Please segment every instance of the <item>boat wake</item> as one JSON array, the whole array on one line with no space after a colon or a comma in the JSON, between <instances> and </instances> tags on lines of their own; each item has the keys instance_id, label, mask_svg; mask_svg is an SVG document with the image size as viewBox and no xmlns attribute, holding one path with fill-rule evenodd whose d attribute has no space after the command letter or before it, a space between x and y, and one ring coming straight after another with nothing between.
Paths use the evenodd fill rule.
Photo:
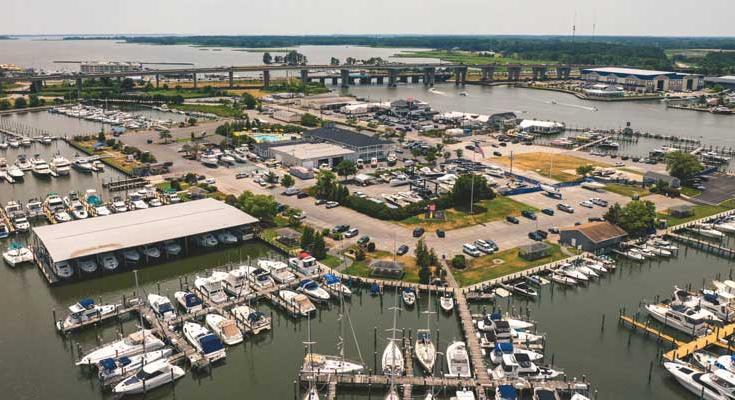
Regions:
<instances>
[{"instance_id":1,"label":"boat wake","mask_svg":"<svg viewBox=\"0 0 735 400\"><path fill-rule=\"evenodd\" d=\"M596 107L585 106L567 103L561 103L554 101L550 101L549 104L559 105L569 107L581 109L589 111L598 111L598 108Z\"/></svg>"},{"instance_id":2,"label":"boat wake","mask_svg":"<svg viewBox=\"0 0 735 400\"><path fill-rule=\"evenodd\" d=\"M440 91L433 88L430 88L428 91L433 94L435 94L443 96L447 96L446 92Z\"/></svg>"}]
</instances>

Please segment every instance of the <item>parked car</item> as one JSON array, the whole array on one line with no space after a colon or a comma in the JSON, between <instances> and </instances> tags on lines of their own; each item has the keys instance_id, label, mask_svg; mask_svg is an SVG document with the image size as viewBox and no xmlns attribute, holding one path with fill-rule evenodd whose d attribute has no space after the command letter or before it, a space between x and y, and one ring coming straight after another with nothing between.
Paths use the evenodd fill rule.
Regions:
<instances>
[{"instance_id":1,"label":"parked car","mask_svg":"<svg viewBox=\"0 0 735 400\"><path fill-rule=\"evenodd\" d=\"M333 229L332 227L332 232L338 233L342 233L348 231L350 228L350 226L345 224L339 224L341 225L336 225Z\"/></svg>"},{"instance_id":2,"label":"parked car","mask_svg":"<svg viewBox=\"0 0 735 400\"><path fill-rule=\"evenodd\" d=\"M406 245L400 245L402 246L398 247L396 254L400 256L404 255L404 254L408 253L409 249L410 248Z\"/></svg>"},{"instance_id":3,"label":"parked car","mask_svg":"<svg viewBox=\"0 0 735 400\"><path fill-rule=\"evenodd\" d=\"M299 189L292 187L290 187L288 188L282 192L283 195L288 196L292 196L297 195L300 191Z\"/></svg>"},{"instance_id":4,"label":"parked car","mask_svg":"<svg viewBox=\"0 0 735 400\"><path fill-rule=\"evenodd\" d=\"M557 209L564 211L568 213L574 213L574 209L572 206L565 203L560 203L557 205Z\"/></svg>"},{"instance_id":5,"label":"parked car","mask_svg":"<svg viewBox=\"0 0 735 400\"><path fill-rule=\"evenodd\" d=\"M528 237L533 240L535 241L539 241L543 240L543 237L540 236L537 231L531 231L533 232L529 232Z\"/></svg>"},{"instance_id":6,"label":"parked car","mask_svg":"<svg viewBox=\"0 0 735 400\"><path fill-rule=\"evenodd\" d=\"M484 243L485 241L493 250L495 252L499 251L499 248L497 244L493 240L489 239L484 239Z\"/></svg>"},{"instance_id":7,"label":"parked car","mask_svg":"<svg viewBox=\"0 0 735 400\"><path fill-rule=\"evenodd\" d=\"M533 212L529 210L524 210L521 212L522 216L532 220L536 220L537 218L536 214Z\"/></svg>"},{"instance_id":8,"label":"parked car","mask_svg":"<svg viewBox=\"0 0 735 400\"><path fill-rule=\"evenodd\" d=\"M351 228L353 229L349 229L343 233L345 238L350 238L354 237L358 235L359 231L357 228Z\"/></svg>"},{"instance_id":9,"label":"parked car","mask_svg":"<svg viewBox=\"0 0 735 400\"><path fill-rule=\"evenodd\" d=\"M463 252L473 257L480 257L482 254L479 249L472 244L467 243L463 245Z\"/></svg>"},{"instance_id":10,"label":"parked car","mask_svg":"<svg viewBox=\"0 0 735 400\"><path fill-rule=\"evenodd\" d=\"M327 202L326 203L326 208L328 208L329 209L338 207L340 204L338 202L334 201L329 201Z\"/></svg>"},{"instance_id":11,"label":"parked car","mask_svg":"<svg viewBox=\"0 0 735 400\"><path fill-rule=\"evenodd\" d=\"M559 234L560 231L558 227L550 227L548 230L549 233L555 234Z\"/></svg>"},{"instance_id":12,"label":"parked car","mask_svg":"<svg viewBox=\"0 0 735 400\"><path fill-rule=\"evenodd\" d=\"M543 230L537 230L536 233L539 236L544 239L546 239L548 236L548 232L547 232Z\"/></svg>"},{"instance_id":13,"label":"parked car","mask_svg":"<svg viewBox=\"0 0 735 400\"><path fill-rule=\"evenodd\" d=\"M358 239L357 242L358 245L365 245L370 242L370 237L366 235Z\"/></svg>"},{"instance_id":14,"label":"parked car","mask_svg":"<svg viewBox=\"0 0 735 400\"><path fill-rule=\"evenodd\" d=\"M587 200L586 200L579 202L579 205L588 208L593 208L594 206L594 205L591 201Z\"/></svg>"},{"instance_id":15,"label":"parked car","mask_svg":"<svg viewBox=\"0 0 735 400\"><path fill-rule=\"evenodd\" d=\"M298 199L301 199L309 196L308 193L307 193L303 191L299 191L296 195Z\"/></svg>"},{"instance_id":16,"label":"parked car","mask_svg":"<svg viewBox=\"0 0 735 400\"><path fill-rule=\"evenodd\" d=\"M604 221L604 219L600 217L589 217L588 220L590 222L600 222Z\"/></svg>"},{"instance_id":17,"label":"parked car","mask_svg":"<svg viewBox=\"0 0 735 400\"><path fill-rule=\"evenodd\" d=\"M541 210L541 212L547 215L552 216L555 214L554 210L550 208L545 208Z\"/></svg>"},{"instance_id":18,"label":"parked car","mask_svg":"<svg viewBox=\"0 0 735 400\"><path fill-rule=\"evenodd\" d=\"M514 216L507 216L506 218L506 222L507 221L514 224L519 224L520 221Z\"/></svg>"},{"instance_id":19,"label":"parked car","mask_svg":"<svg viewBox=\"0 0 735 400\"><path fill-rule=\"evenodd\" d=\"M488 254L492 254L494 251L493 247L482 239L479 239L474 242L474 245L482 252Z\"/></svg>"},{"instance_id":20,"label":"parked car","mask_svg":"<svg viewBox=\"0 0 735 400\"><path fill-rule=\"evenodd\" d=\"M436 232L437 237L442 238L446 237L445 236L445 231L440 229L439 228Z\"/></svg>"},{"instance_id":21,"label":"parked car","mask_svg":"<svg viewBox=\"0 0 735 400\"><path fill-rule=\"evenodd\" d=\"M599 198L591 198L590 201L594 204L602 207L606 207L608 206L608 202L606 200Z\"/></svg>"},{"instance_id":22,"label":"parked car","mask_svg":"<svg viewBox=\"0 0 735 400\"><path fill-rule=\"evenodd\" d=\"M424 228L418 227L413 230L413 237L417 237L416 238L420 237L424 234L425 230Z\"/></svg>"},{"instance_id":23,"label":"parked car","mask_svg":"<svg viewBox=\"0 0 735 400\"><path fill-rule=\"evenodd\" d=\"M316 199L315 201L315 205L319 206L320 205L327 203L327 201L323 199Z\"/></svg>"}]
</instances>

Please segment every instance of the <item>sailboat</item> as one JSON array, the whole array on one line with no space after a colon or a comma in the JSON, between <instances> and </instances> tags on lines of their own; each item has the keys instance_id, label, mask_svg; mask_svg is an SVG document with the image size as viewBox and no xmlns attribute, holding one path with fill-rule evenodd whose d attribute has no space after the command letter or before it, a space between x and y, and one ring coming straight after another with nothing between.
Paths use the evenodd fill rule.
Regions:
<instances>
[{"instance_id":1,"label":"sailboat","mask_svg":"<svg viewBox=\"0 0 735 400\"><path fill-rule=\"evenodd\" d=\"M405 367L405 362L400 347L396 342L397 340L396 335L396 331L398 303L398 290L396 287L396 297L395 304L393 308L394 315L393 318L393 325L390 331L392 331L392 336L382 355L382 367L384 375L395 376L399 376L403 374Z\"/></svg>"},{"instance_id":2,"label":"sailboat","mask_svg":"<svg viewBox=\"0 0 735 400\"><path fill-rule=\"evenodd\" d=\"M305 396L304 395L304 400L319 400L319 395L318 390L315 383L316 372L312 370L312 378L309 382L309 387ZM307 346L307 353L306 357L309 358L312 356L312 345L315 343L311 341L311 331L310 326L311 316L307 315L307 341L303 343Z\"/></svg>"},{"instance_id":3,"label":"sailboat","mask_svg":"<svg viewBox=\"0 0 735 400\"><path fill-rule=\"evenodd\" d=\"M428 299L429 298L427 311L423 312L427 314L427 325L426 329L418 329L416 333L416 342L414 348L414 352L415 356L426 373L431 374L433 373L436 357L436 348L432 340L430 325L432 311L431 310L431 287L429 287Z\"/></svg>"}]
</instances>

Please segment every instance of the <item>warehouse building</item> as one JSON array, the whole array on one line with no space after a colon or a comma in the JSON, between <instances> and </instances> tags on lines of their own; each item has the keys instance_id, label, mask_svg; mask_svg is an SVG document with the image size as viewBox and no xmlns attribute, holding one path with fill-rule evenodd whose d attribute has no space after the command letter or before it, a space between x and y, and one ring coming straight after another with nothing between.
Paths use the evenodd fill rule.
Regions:
<instances>
[{"instance_id":1,"label":"warehouse building","mask_svg":"<svg viewBox=\"0 0 735 400\"><path fill-rule=\"evenodd\" d=\"M270 148L271 157L280 162L285 166L290 167L297 166L307 168L318 168L323 165L327 165L332 168L344 160L356 161L357 157L355 151L330 143L301 143L303 144L279 146Z\"/></svg>"},{"instance_id":2,"label":"warehouse building","mask_svg":"<svg viewBox=\"0 0 735 400\"><path fill-rule=\"evenodd\" d=\"M303 134L304 138L317 142L321 142L330 143L351 150L356 154L355 159L359 158L365 160L369 160L372 158L385 159L389 153L393 151L394 146L393 142L337 127L332 124L328 124L321 128L308 131Z\"/></svg>"},{"instance_id":3,"label":"warehouse building","mask_svg":"<svg viewBox=\"0 0 735 400\"><path fill-rule=\"evenodd\" d=\"M580 248L585 251L594 252L617 245L625 240L627 233L621 228L616 225L604 221L602 222L592 222L571 227L561 229L559 243L571 247Z\"/></svg>"},{"instance_id":4,"label":"warehouse building","mask_svg":"<svg viewBox=\"0 0 735 400\"><path fill-rule=\"evenodd\" d=\"M716 86L720 86L726 89L735 89L735 76L731 75L730 76L710 77L705 78L705 82L706 86L711 87Z\"/></svg>"},{"instance_id":5,"label":"warehouse building","mask_svg":"<svg viewBox=\"0 0 735 400\"><path fill-rule=\"evenodd\" d=\"M142 70L141 64L137 64L128 62L82 62L80 65L80 72L85 74L106 73L136 72Z\"/></svg>"},{"instance_id":6,"label":"warehouse building","mask_svg":"<svg viewBox=\"0 0 735 400\"><path fill-rule=\"evenodd\" d=\"M581 72L581 78L588 81L601 82L621 86L625 89L641 92L649 92L699 90L703 85L704 81L702 75L662 71L629 68L607 67L602 68L595 68L583 69Z\"/></svg>"},{"instance_id":7,"label":"warehouse building","mask_svg":"<svg viewBox=\"0 0 735 400\"><path fill-rule=\"evenodd\" d=\"M222 245L218 238L225 230L239 241L254 238L253 229L259 220L219 200L208 198L159 207L114 214L108 216L85 219L33 228L32 248L39 266L51 284L60 280L57 274L60 268L72 268L77 276L94 273L108 273L122 270L146 261L155 261L159 258L149 259L151 253L147 249L155 248L160 249L160 260L180 254L186 255L195 248L215 248ZM142 255L140 261L130 262L125 252L132 250ZM85 267L96 272L82 272ZM212 234L211 238L204 240L207 234Z\"/></svg>"}]
</instances>

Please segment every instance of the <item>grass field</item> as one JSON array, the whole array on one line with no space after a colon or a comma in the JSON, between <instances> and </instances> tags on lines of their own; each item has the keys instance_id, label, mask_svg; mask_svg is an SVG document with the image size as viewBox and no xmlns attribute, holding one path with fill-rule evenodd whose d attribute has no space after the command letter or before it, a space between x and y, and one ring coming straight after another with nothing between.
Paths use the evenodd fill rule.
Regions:
<instances>
[{"instance_id":1,"label":"grass field","mask_svg":"<svg viewBox=\"0 0 735 400\"><path fill-rule=\"evenodd\" d=\"M224 105L219 104L215 105L197 104L168 104L169 108L185 111L192 111L206 113L211 113L221 117L236 117L240 115L240 112L231 107Z\"/></svg>"},{"instance_id":2,"label":"grass field","mask_svg":"<svg viewBox=\"0 0 735 400\"><path fill-rule=\"evenodd\" d=\"M376 251L372 253L366 253L366 259L362 261L355 261L347 268L342 272L350 275L362 277L370 277L370 270L369 266L372 261L381 260L393 260L393 256L392 253L381 251ZM405 266L404 271L405 273L402 280L407 282L418 283L419 281L418 267L415 258L411 255L397 256L396 261L400 262Z\"/></svg>"},{"instance_id":3,"label":"grass field","mask_svg":"<svg viewBox=\"0 0 735 400\"><path fill-rule=\"evenodd\" d=\"M493 63L502 64L524 64L551 63L551 61L545 60L539 60L519 59L507 57L487 55L481 55L466 51L429 50L423 51L405 51L394 55L393 57L404 58L434 58L449 62L462 63L471 65L478 64L489 64Z\"/></svg>"},{"instance_id":4,"label":"grass field","mask_svg":"<svg viewBox=\"0 0 735 400\"><path fill-rule=\"evenodd\" d=\"M469 214L467 210L463 210L451 209L445 210L445 220L427 220L423 214L405 219L399 223L411 227L416 227L421 226L428 230L434 230L441 229L446 231L463 227L501 220L510 215L520 216L522 210L538 211L535 207L516 201L508 197L498 196L491 200L484 200L477 203L473 210L473 214Z\"/></svg>"},{"instance_id":5,"label":"grass field","mask_svg":"<svg viewBox=\"0 0 735 400\"><path fill-rule=\"evenodd\" d=\"M546 242L551 246L551 252L549 256L533 261L527 261L520 257L518 248L511 249L502 251L495 254L484 256L470 260L468 268L461 270L453 270L452 272L455 278L462 287L512 274L528 269L563 259L569 257L562 252L560 245Z\"/></svg>"},{"instance_id":6,"label":"grass field","mask_svg":"<svg viewBox=\"0 0 735 400\"><path fill-rule=\"evenodd\" d=\"M613 183L605 185L604 190L624 196L628 197L632 197L637 194L641 197L645 196L650 194L649 190L640 186L626 185Z\"/></svg>"},{"instance_id":7,"label":"grass field","mask_svg":"<svg viewBox=\"0 0 735 400\"><path fill-rule=\"evenodd\" d=\"M674 217L668 214L668 210L662 213L657 214L657 218L667 220L669 226L673 226L688 222L733 209L735 209L735 199L731 199L723 202L718 205L711 206L707 205L698 205L693 207L693 216L681 218Z\"/></svg>"},{"instance_id":8,"label":"grass field","mask_svg":"<svg viewBox=\"0 0 735 400\"><path fill-rule=\"evenodd\" d=\"M573 181L579 179L576 170L578 166L590 165L602 167L609 167L610 165L564 154L547 153L537 152L515 154L513 157L513 168L528 171L533 171L543 176L562 182ZM505 156L494 160L506 166L510 166L511 162L510 158Z\"/></svg>"},{"instance_id":9,"label":"grass field","mask_svg":"<svg viewBox=\"0 0 735 400\"><path fill-rule=\"evenodd\" d=\"M689 197L694 197L700 195L702 192L699 190L694 188L688 187L684 187L684 186L680 188L681 195L682 194Z\"/></svg>"}]
</instances>

